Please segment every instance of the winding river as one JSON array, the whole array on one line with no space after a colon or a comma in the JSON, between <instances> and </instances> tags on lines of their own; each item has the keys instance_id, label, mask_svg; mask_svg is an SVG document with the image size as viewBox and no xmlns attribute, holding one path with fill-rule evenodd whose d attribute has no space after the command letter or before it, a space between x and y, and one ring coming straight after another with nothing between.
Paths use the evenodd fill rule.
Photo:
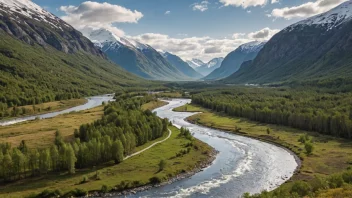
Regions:
<instances>
[{"instance_id":1,"label":"winding river","mask_svg":"<svg viewBox=\"0 0 352 198\"><path fill-rule=\"evenodd\" d=\"M187 127L193 134L197 138L215 148L219 153L211 166L189 178L183 179L174 183L131 195L128 197L222 197L240 197L244 192L254 193L258 193L264 190L271 190L279 186L291 177L298 165L293 155L288 151L282 148L260 141L196 125L186 122L184 119L196 113L178 112L173 112L172 109L191 102L189 99L175 99L168 101L168 105L159 108L155 110L158 116L162 118L168 118L176 126L180 128L182 126ZM35 119L38 117L42 119L54 117L61 114L93 108L113 99L112 95L101 95L87 98L88 102L86 104L61 111L35 116L30 116L4 121L0 121L0 126L4 126Z\"/></svg>"},{"instance_id":2,"label":"winding river","mask_svg":"<svg viewBox=\"0 0 352 198\"><path fill-rule=\"evenodd\" d=\"M170 101L168 105L159 108L155 110L158 116L162 118L168 118L175 126L179 127L183 126L189 128L193 135L197 138L215 148L219 153L211 166L189 178L184 179L171 184L151 189L128 197L223 197L241 197L245 192L254 193L258 193L264 190L273 190L291 177L298 165L293 154L286 150L274 145L245 137L223 132L219 130L212 129L188 123L184 119L196 113L178 112L173 112L172 109L191 102L189 99L175 99Z\"/></svg>"},{"instance_id":3,"label":"winding river","mask_svg":"<svg viewBox=\"0 0 352 198\"><path fill-rule=\"evenodd\" d=\"M37 118L43 119L55 117L55 116L76 111L80 111L90 109L99 106L104 102L112 101L113 99L113 94L106 94L108 95L103 95L90 97L86 98L88 102L82 105L70 108L65 110L49 113L38 115L33 116L29 116L0 121L0 126L5 126L14 124L27 121L34 120Z\"/></svg>"}]
</instances>

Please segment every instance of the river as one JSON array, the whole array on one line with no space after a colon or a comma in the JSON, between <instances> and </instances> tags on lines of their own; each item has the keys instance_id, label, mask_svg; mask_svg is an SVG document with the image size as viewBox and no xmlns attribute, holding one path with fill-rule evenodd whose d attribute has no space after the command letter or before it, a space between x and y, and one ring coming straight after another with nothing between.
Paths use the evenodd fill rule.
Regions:
<instances>
[{"instance_id":1,"label":"river","mask_svg":"<svg viewBox=\"0 0 352 198\"><path fill-rule=\"evenodd\" d=\"M170 101L168 105L159 108L155 110L158 116L162 118L167 118L174 123L179 129L181 126L189 128L193 135L197 138L215 148L219 153L211 166L189 178L184 179L171 184L152 189L129 196L130 197L217 197L241 197L245 192L254 193L258 193L264 190L273 190L290 178L293 174L298 165L296 161L295 156L285 149L274 145L253 139L208 128L188 123L184 119L196 113L178 112L173 112L172 109L191 102L189 99L175 99Z\"/></svg>"},{"instance_id":2,"label":"river","mask_svg":"<svg viewBox=\"0 0 352 198\"><path fill-rule=\"evenodd\" d=\"M108 95L104 95L89 97L85 99L87 99L87 103L74 107L65 110L49 113L38 115L21 117L7 120L4 120L0 121L0 126L5 126L14 124L27 121L34 120L37 118L43 119L55 117L55 116L76 111L80 111L90 109L99 106L104 102L112 101L113 99L113 94L106 94Z\"/></svg>"}]
</instances>

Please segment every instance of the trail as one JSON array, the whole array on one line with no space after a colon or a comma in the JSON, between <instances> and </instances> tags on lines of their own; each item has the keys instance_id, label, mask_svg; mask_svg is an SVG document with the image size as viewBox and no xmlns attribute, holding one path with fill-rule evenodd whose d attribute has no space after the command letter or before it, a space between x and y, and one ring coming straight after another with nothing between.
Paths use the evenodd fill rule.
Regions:
<instances>
[{"instance_id":1,"label":"trail","mask_svg":"<svg viewBox=\"0 0 352 198\"><path fill-rule=\"evenodd\" d=\"M172 131L169 129L168 128L169 133L168 137L165 138L165 139L154 143L148 147L140 151L134 153L130 155L125 157L124 160L128 159L132 157L140 154L148 150L156 145L164 142L170 138L172 134Z\"/></svg>"}]
</instances>

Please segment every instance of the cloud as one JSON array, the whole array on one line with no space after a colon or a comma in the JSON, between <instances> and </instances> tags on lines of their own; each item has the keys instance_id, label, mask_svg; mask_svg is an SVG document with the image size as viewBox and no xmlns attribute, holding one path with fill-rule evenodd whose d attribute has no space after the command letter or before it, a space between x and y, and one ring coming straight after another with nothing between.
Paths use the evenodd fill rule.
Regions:
<instances>
[{"instance_id":1,"label":"cloud","mask_svg":"<svg viewBox=\"0 0 352 198\"><path fill-rule=\"evenodd\" d=\"M173 38L167 35L163 34L149 33L143 34L136 36L129 36L127 37L149 45L160 51L167 51L171 53L175 54L186 60L194 58L198 58L204 61L208 61L215 57L225 57L229 53L235 49L242 44L257 40L261 41L270 39L273 35L280 30L273 30L269 28L265 28L256 32L246 33L237 33L233 34L232 38L217 39L209 37L195 37L177 38Z\"/></svg>"},{"instance_id":2,"label":"cloud","mask_svg":"<svg viewBox=\"0 0 352 198\"><path fill-rule=\"evenodd\" d=\"M84 33L90 29L95 29L104 28L108 29L112 31L119 36L123 35L123 31L113 26L114 23L137 23L144 15L140 12L135 10L133 11L124 7L107 3L101 3L89 1L86 1L77 6L71 6L73 5L65 6L61 6L59 10L63 11L66 15L62 17L62 19L77 29L82 31Z\"/></svg>"},{"instance_id":3,"label":"cloud","mask_svg":"<svg viewBox=\"0 0 352 198\"><path fill-rule=\"evenodd\" d=\"M199 3L195 3L191 5L193 10L195 11L199 11L203 12L207 10L208 10L208 4L211 4L207 1L203 1Z\"/></svg>"},{"instance_id":4,"label":"cloud","mask_svg":"<svg viewBox=\"0 0 352 198\"><path fill-rule=\"evenodd\" d=\"M167 11L166 10L165 15L169 15L171 12L172 11Z\"/></svg>"},{"instance_id":5,"label":"cloud","mask_svg":"<svg viewBox=\"0 0 352 198\"><path fill-rule=\"evenodd\" d=\"M271 0L271 4L279 3L279 0Z\"/></svg>"},{"instance_id":6,"label":"cloud","mask_svg":"<svg viewBox=\"0 0 352 198\"><path fill-rule=\"evenodd\" d=\"M148 44L160 51L167 51L171 53L175 54L186 60L194 58L198 58L204 61L208 61L215 57L224 57L230 52L236 49L240 45L252 41L248 39L243 38L237 39L216 39L208 37L194 37L178 38L174 38L163 34L148 33L135 36L129 36L126 38L131 38L140 42Z\"/></svg>"},{"instance_id":7,"label":"cloud","mask_svg":"<svg viewBox=\"0 0 352 198\"><path fill-rule=\"evenodd\" d=\"M309 17L315 15L325 12L333 8L346 1L348 0L318 0L314 2L309 2L302 4L298 6L281 8L272 10L270 17L285 18L285 19L302 18Z\"/></svg>"},{"instance_id":8,"label":"cloud","mask_svg":"<svg viewBox=\"0 0 352 198\"><path fill-rule=\"evenodd\" d=\"M268 40L273 36L281 30L275 29L271 29L267 27L265 28L264 28L258 31L250 33L247 35L249 39L260 40Z\"/></svg>"},{"instance_id":9,"label":"cloud","mask_svg":"<svg viewBox=\"0 0 352 198\"><path fill-rule=\"evenodd\" d=\"M220 0L220 4L221 3L225 6L231 6L247 8L249 7L262 6L266 5L268 0Z\"/></svg>"}]
</instances>

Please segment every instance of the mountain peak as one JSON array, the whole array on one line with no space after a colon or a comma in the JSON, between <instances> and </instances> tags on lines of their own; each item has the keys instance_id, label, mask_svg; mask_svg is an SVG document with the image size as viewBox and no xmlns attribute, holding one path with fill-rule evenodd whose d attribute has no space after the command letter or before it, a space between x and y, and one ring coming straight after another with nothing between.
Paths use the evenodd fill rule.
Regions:
<instances>
[{"instance_id":1,"label":"mountain peak","mask_svg":"<svg viewBox=\"0 0 352 198\"><path fill-rule=\"evenodd\" d=\"M252 42L246 43L242 45L238 48L238 50L249 53L252 52L258 51L260 49L266 44L266 41L254 41Z\"/></svg>"},{"instance_id":2,"label":"mountain peak","mask_svg":"<svg viewBox=\"0 0 352 198\"><path fill-rule=\"evenodd\" d=\"M330 10L326 12L309 18L301 21L286 28L285 29L286 31L290 31L294 28L301 25L305 25L309 26L314 25L321 26L329 30L342 24L348 21L352 20L352 0L349 0Z\"/></svg>"},{"instance_id":3,"label":"mountain peak","mask_svg":"<svg viewBox=\"0 0 352 198\"><path fill-rule=\"evenodd\" d=\"M66 28L73 28L66 23L62 23L62 20L49 12L45 10L36 4L29 0L0 0L0 11L4 12L10 15L16 15L19 14L24 16L35 20L44 22L50 25L55 28L62 29L62 25L66 25ZM18 17L14 16L14 19Z\"/></svg>"}]
</instances>

